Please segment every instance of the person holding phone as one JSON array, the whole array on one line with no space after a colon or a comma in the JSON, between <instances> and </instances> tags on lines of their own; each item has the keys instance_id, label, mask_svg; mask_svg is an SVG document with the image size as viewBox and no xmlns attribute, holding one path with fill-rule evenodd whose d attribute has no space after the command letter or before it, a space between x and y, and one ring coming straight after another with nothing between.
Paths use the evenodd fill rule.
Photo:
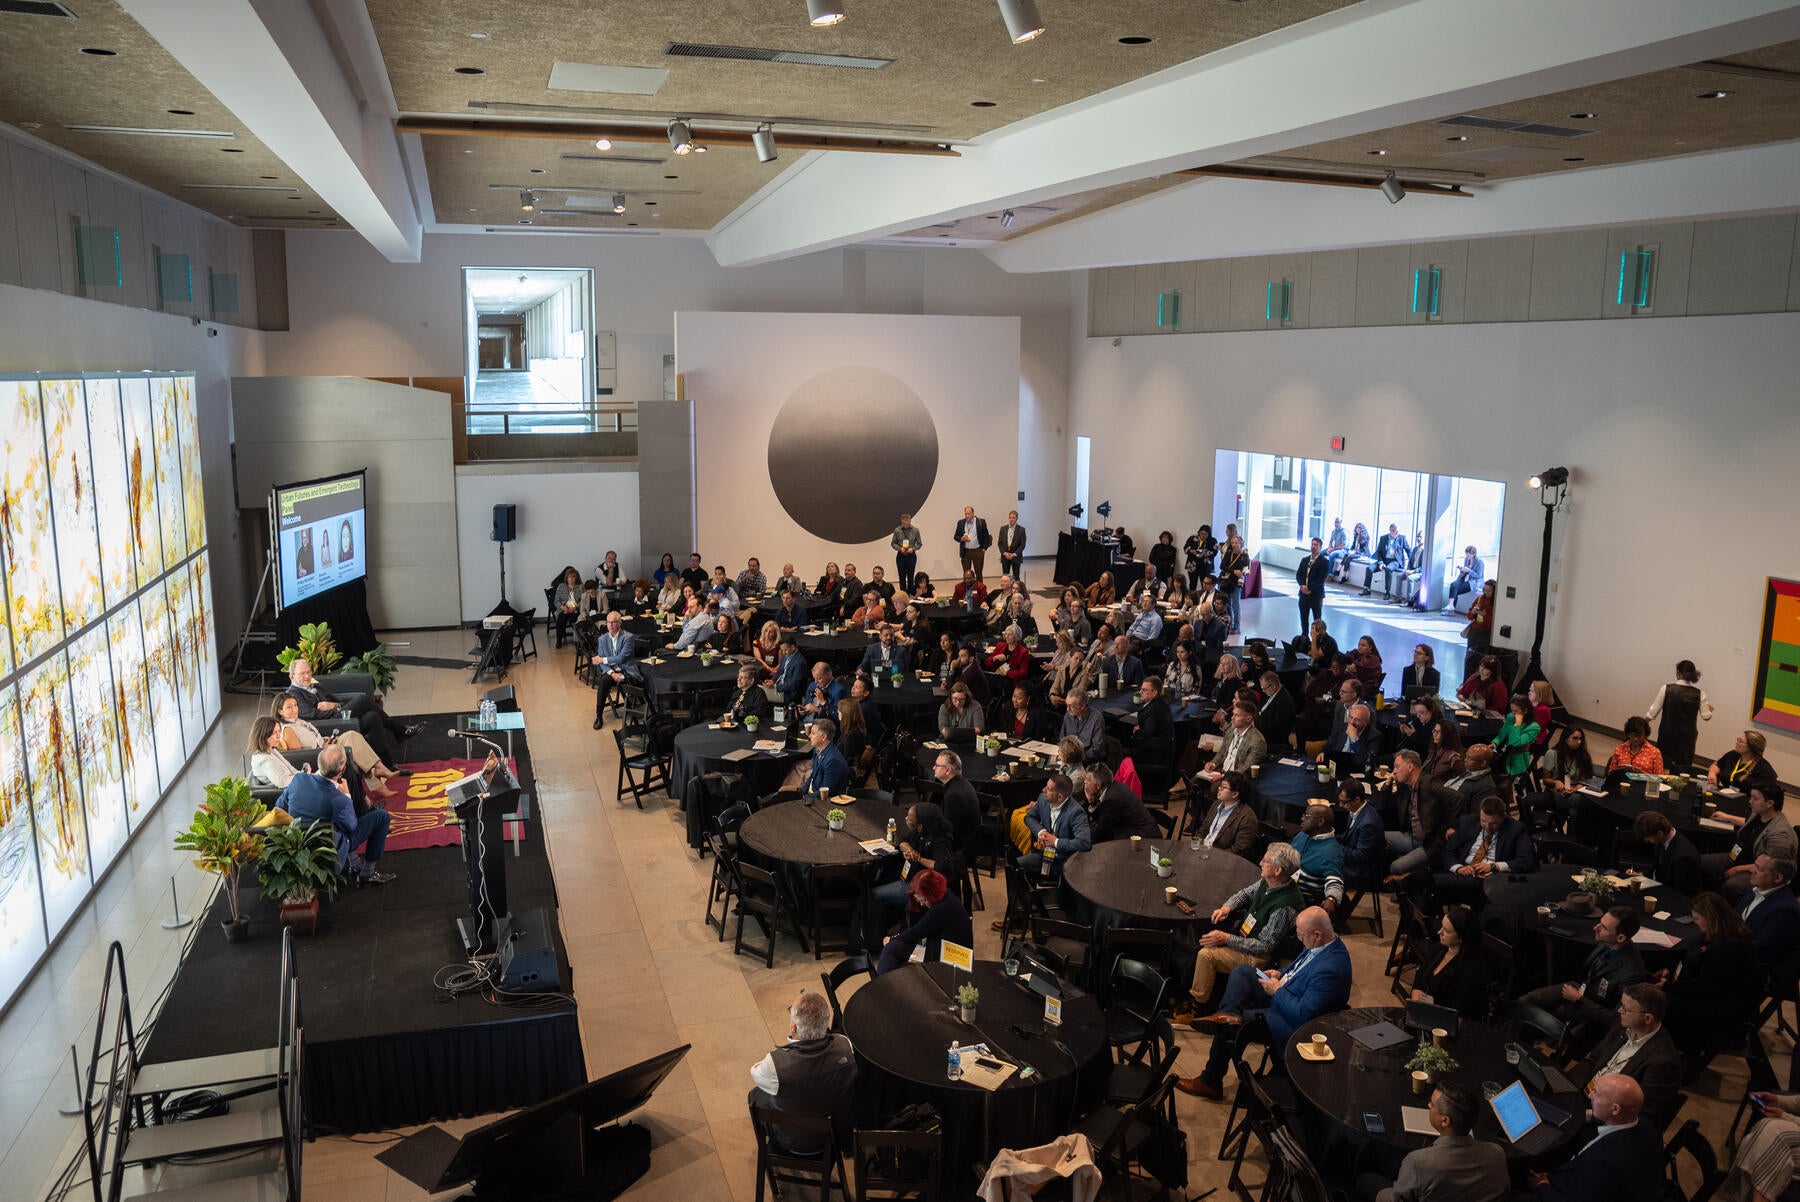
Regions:
<instances>
[{"instance_id":1,"label":"person holding phone","mask_svg":"<svg viewBox=\"0 0 1800 1202\"><path fill-rule=\"evenodd\" d=\"M1762 1118L1750 1127L1739 1145L1730 1170L1719 1192L1726 1197L1748 1198L1756 1202L1771 1202L1782 1197L1793 1181L1796 1160L1800 1158L1800 1094L1757 1091L1748 1096Z\"/></svg>"}]
</instances>

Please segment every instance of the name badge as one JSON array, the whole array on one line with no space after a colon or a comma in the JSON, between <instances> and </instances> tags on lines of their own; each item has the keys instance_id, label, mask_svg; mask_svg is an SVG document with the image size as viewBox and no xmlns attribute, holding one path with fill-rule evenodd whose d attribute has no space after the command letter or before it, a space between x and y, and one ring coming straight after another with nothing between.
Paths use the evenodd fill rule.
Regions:
<instances>
[{"instance_id":1,"label":"name badge","mask_svg":"<svg viewBox=\"0 0 1800 1202\"><path fill-rule=\"evenodd\" d=\"M1256 924L1254 914L1247 914L1242 922L1240 926L1240 934L1247 937L1252 934Z\"/></svg>"},{"instance_id":2,"label":"name badge","mask_svg":"<svg viewBox=\"0 0 1800 1202\"><path fill-rule=\"evenodd\" d=\"M1062 1003L1060 999L1046 995L1044 1007L1044 1020L1047 1026L1062 1026Z\"/></svg>"},{"instance_id":3,"label":"name badge","mask_svg":"<svg viewBox=\"0 0 1800 1202\"><path fill-rule=\"evenodd\" d=\"M1740 857L1742 850L1741 844L1735 844L1730 848L1729 857L1733 863Z\"/></svg>"}]
</instances>

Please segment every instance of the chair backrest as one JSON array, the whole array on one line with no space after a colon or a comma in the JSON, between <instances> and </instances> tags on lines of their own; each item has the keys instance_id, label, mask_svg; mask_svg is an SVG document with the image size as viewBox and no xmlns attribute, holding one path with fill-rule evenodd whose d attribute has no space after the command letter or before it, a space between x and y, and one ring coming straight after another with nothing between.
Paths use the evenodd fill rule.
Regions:
<instances>
[{"instance_id":1,"label":"chair backrest","mask_svg":"<svg viewBox=\"0 0 1800 1202\"><path fill-rule=\"evenodd\" d=\"M752 1104L749 1110L758 1149L759 1168L779 1189L779 1185L812 1186L818 1188L821 1201L828 1196L830 1180L834 1172L841 1183L844 1177L836 1130L831 1117L798 1114ZM804 1146L822 1146L822 1153L813 1155L796 1154L786 1150L796 1142Z\"/></svg>"},{"instance_id":2,"label":"chair backrest","mask_svg":"<svg viewBox=\"0 0 1800 1202\"><path fill-rule=\"evenodd\" d=\"M873 966L868 956L859 954L848 957L828 971L820 973L825 992L833 1013L833 1028L841 1032L843 1028L843 1012L838 993L838 988L858 975L866 975L872 979L874 975Z\"/></svg>"},{"instance_id":3,"label":"chair backrest","mask_svg":"<svg viewBox=\"0 0 1800 1202\"><path fill-rule=\"evenodd\" d=\"M1534 835L1533 840L1535 851L1540 862L1559 862L1574 863L1591 862L1594 855L1593 848L1575 839L1553 835Z\"/></svg>"},{"instance_id":4,"label":"chair backrest","mask_svg":"<svg viewBox=\"0 0 1800 1202\"><path fill-rule=\"evenodd\" d=\"M1746 1060L1748 1071L1747 1093L1780 1091L1780 1084L1770 1059L1764 1038L1760 1031L1753 1031L1746 1043Z\"/></svg>"},{"instance_id":5,"label":"chair backrest","mask_svg":"<svg viewBox=\"0 0 1800 1202\"><path fill-rule=\"evenodd\" d=\"M1285 1128L1277 1127L1273 1133L1274 1150L1281 1163L1282 1171L1287 1183L1286 1196L1294 1202L1331 1202L1331 1195L1318 1170L1302 1148L1298 1140Z\"/></svg>"},{"instance_id":6,"label":"chair backrest","mask_svg":"<svg viewBox=\"0 0 1800 1202\"><path fill-rule=\"evenodd\" d=\"M1507 999L1496 1004L1493 1020L1495 1025L1511 1035L1528 1033L1551 1042L1560 1054L1567 1035L1566 1023L1532 1003Z\"/></svg>"},{"instance_id":7,"label":"chair backrest","mask_svg":"<svg viewBox=\"0 0 1800 1202\"><path fill-rule=\"evenodd\" d=\"M1691 1118L1665 1144L1667 1183L1665 1197L1691 1202L1707 1202L1723 1180L1712 1145L1701 1133L1699 1121ZM1692 1192L1687 1191L1680 1183L1680 1156L1684 1152L1693 1159L1699 1182Z\"/></svg>"},{"instance_id":8,"label":"chair backrest","mask_svg":"<svg viewBox=\"0 0 1800 1202\"><path fill-rule=\"evenodd\" d=\"M1481 933L1483 953L1489 964L1493 982L1503 996L1511 993L1516 979L1517 965L1514 944L1489 929Z\"/></svg>"},{"instance_id":9,"label":"chair backrest","mask_svg":"<svg viewBox=\"0 0 1800 1202\"><path fill-rule=\"evenodd\" d=\"M939 1161L941 1156L941 1131L859 1130L855 1134L854 1166L855 1174L855 1197L858 1202L876 1198L917 1199L921 1202L935 1202L938 1196Z\"/></svg>"},{"instance_id":10,"label":"chair backrest","mask_svg":"<svg viewBox=\"0 0 1800 1202\"><path fill-rule=\"evenodd\" d=\"M1163 1010L1168 988L1167 978L1151 966L1124 956L1118 956L1114 960L1108 979L1107 995L1112 1006L1120 1008L1147 1024Z\"/></svg>"},{"instance_id":11,"label":"chair backrest","mask_svg":"<svg viewBox=\"0 0 1800 1202\"><path fill-rule=\"evenodd\" d=\"M892 792L879 789L854 789L849 791L849 796L861 801L870 801L885 804L894 804L895 796Z\"/></svg>"},{"instance_id":12,"label":"chair backrest","mask_svg":"<svg viewBox=\"0 0 1800 1202\"><path fill-rule=\"evenodd\" d=\"M1159 970L1168 973L1174 935L1167 929L1124 927L1113 927L1105 933L1105 946L1109 957L1125 956L1137 961L1157 966Z\"/></svg>"}]
</instances>

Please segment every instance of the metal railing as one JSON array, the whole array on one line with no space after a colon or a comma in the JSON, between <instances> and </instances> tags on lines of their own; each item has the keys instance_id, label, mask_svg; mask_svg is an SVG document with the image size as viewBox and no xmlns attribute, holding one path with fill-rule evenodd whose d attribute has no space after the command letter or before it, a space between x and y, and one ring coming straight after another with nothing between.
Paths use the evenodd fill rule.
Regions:
<instances>
[{"instance_id":1,"label":"metal railing","mask_svg":"<svg viewBox=\"0 0 1800 1202\"><path fill-rule=\"evenodd\" d=\"M557 405L526 402L515 405L465 408L465 430L471 435L514 434L624 433L637 431L637 405L579 404Z\"/></svg>"}]
</instances>

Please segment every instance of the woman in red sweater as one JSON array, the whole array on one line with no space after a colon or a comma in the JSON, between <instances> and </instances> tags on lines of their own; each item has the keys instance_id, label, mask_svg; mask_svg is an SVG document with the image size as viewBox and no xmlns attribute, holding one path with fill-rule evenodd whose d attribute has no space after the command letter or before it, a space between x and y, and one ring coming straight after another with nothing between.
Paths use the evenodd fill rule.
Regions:
<instances>
[{"instance_id":1,"label":"woman in red sweater","mask_svg":"<svg viewBox=\"0 0 1800 1202\"><path fill-rule=\"evenodd\" d=\"M1500 664L1496 657L1490 655L1482 657L1475 673L1467 678L1457 692L1458 698L1473 704L1478 703L1489 712L1498 714L1506 711L1508 694L1506 683L1501 678Z\"/></svg>"}]
</instances>

